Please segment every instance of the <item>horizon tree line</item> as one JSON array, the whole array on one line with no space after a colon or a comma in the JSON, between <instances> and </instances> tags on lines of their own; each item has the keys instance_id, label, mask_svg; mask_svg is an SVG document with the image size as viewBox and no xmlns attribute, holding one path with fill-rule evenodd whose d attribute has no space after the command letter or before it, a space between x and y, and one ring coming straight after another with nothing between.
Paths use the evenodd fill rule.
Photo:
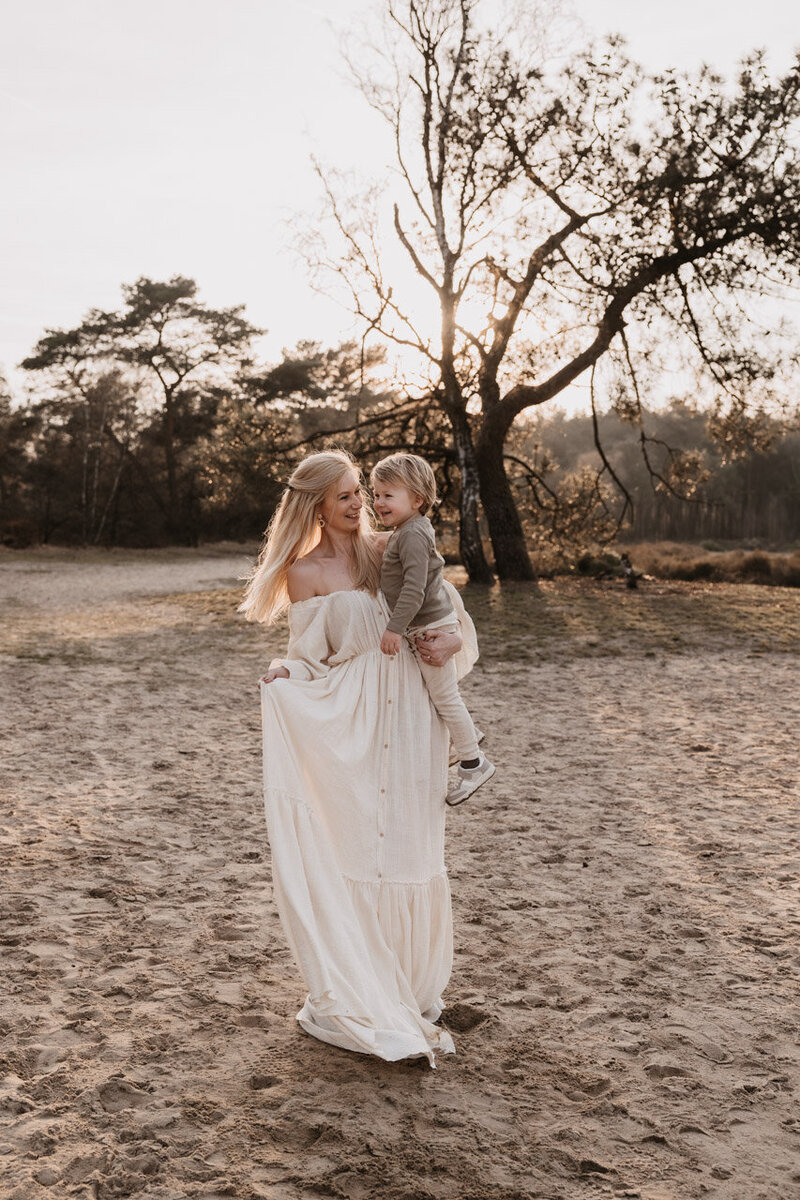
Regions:
<instances>
[{"instance_id":1,"label":"horizon tree line","mask_svg":"<svg viewBox=\"0 0 800 1200\"><path fill-rule=\"evenodd\" d=\"M179 277L165 283L144 279L123 289L124 305L118 314L92 311L75 331L47 331L23 365L35 383L30 402L14 407L8 388L0 389L0 541L13 546L39 541L103 545L193 544L215 538L256 539L264 528L294 463L311 450L333 444L347 446L367 469L381 455L405 448L423 454L435 465L442 499L437 518L451 555L459 539L460 465L442 412L429 398L402 394L385 386L383 352L350 342L330 349L305 340L272 366L255 361L251 344L257 330L246 321L243 310L209 311L198 298L195 281ZM514 427L505 449L515 507L531 552L553 547L569 555L621 532L610 489L603 490L595 443L599 434L611 471L625 481L632 507L624 529L638 536L747 537L789 542L800 538L800 443L796 421L762 417L752 423L746 442L720 445L716 412L677 402L647 415L653 442L649 464L642 460L637 432L614 408L574 417L538 414ZM696 489L688 500L658 480L668 474L675 444L694 455Z\"/></svg>"}]
</instances>

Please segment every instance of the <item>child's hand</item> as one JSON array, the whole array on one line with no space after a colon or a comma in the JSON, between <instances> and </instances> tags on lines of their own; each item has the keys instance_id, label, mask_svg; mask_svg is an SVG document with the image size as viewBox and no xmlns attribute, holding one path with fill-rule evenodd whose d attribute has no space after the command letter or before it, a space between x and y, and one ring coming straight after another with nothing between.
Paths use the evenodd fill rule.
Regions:
<instances>
[{"instance_id":1,"label":"child's hand","mask_svg":"<svg viewBox=\"0 0 800 1200\"><path fill-rule=\"evenodd\" d=\"M381 651L387 655L394 656L399 652L402 642L402 637L401 635L387 629L383 635L380 647Z\"/></svg>"}]
</instances>

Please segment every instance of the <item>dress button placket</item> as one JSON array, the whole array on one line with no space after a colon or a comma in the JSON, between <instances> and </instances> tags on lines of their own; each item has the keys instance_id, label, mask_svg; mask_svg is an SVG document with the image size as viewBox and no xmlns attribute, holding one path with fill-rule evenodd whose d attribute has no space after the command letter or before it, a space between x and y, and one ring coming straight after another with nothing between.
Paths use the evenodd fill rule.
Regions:
<instances>
[{"instance_id":1,"label":"dress button placket","mask_svg":"<svg viewBox=\"0 0 800 1200\"><path fill-rule=\"evenodd\" d=\"M389 689L393 693L387 699L384 718L384 736L383 751L381 755L381 763L377 812L377 831L378 835L376 849L377 876L378 880L382 880L384 866L383 851L385 832L385 799L388 783L388 751L390 740L390 723L392 711L392 702L396 676L390 666L396 662L395 658L390 659Z\"/></svg>"}]
</instances>

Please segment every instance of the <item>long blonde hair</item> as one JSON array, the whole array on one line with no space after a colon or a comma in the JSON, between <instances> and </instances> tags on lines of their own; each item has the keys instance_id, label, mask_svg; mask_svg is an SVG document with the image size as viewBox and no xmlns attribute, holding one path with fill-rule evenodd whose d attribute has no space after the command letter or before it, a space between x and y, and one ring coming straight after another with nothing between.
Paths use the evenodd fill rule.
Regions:
<instances>
[{"instance_id":1,"label":"long blonde hair","mask_svg":"<svg viewBox=\"0 0 800 1200\"><path fill-rule=\"evenodd\" d=\"M267 528L259 558L248 580L243 600L239 608L249 621L272 623L288 605L287 574L289 568L318 544L322 535L316 512L333 486L351 469L361 481L361 474L356 463L346 451L336 449L308 455L295 469ZM353 580L355 588L377 593L379 581L379 556L373 539L374 521L370 507L364 498L359 524L353 538Z\"/></svg>"}]
</instances>

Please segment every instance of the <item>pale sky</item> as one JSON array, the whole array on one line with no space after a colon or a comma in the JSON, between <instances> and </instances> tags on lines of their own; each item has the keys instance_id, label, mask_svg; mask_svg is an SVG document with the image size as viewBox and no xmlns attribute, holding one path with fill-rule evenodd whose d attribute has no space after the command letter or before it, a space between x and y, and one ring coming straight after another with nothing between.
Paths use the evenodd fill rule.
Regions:
<instances>
[{"instance_id":1,"label":"pale sky","mask_svg":"<svg viewBox=\"0 0 800 1200\"><path fill-rule=\"evenodd\" d=\"M336 37L370 6L360 0L28 0L0 0L3 36L0 57L0 365L18 391L22 375L13 369L48 327L73 326L90 307L116 307L121 285L145 274L159 279L182 273L198 280L202 299L215 306L244 303L250 320L268 330L261 352L273 359L302 337L335 344L353 330L345 312L311 290L303 266L288 248L285 220L294 210L313 211L319 191L308 161L312 151L329 164L355 168L363 175L384 179L392 156L379 122L345 80ZM576 0L571 6L592 33L622 32L633 55L651 69L692 68L706 60L726 73L752 47L766 47L773 69L786 69L800 40L797 0L659 0Z\"/></svg>"}]
</instances>

